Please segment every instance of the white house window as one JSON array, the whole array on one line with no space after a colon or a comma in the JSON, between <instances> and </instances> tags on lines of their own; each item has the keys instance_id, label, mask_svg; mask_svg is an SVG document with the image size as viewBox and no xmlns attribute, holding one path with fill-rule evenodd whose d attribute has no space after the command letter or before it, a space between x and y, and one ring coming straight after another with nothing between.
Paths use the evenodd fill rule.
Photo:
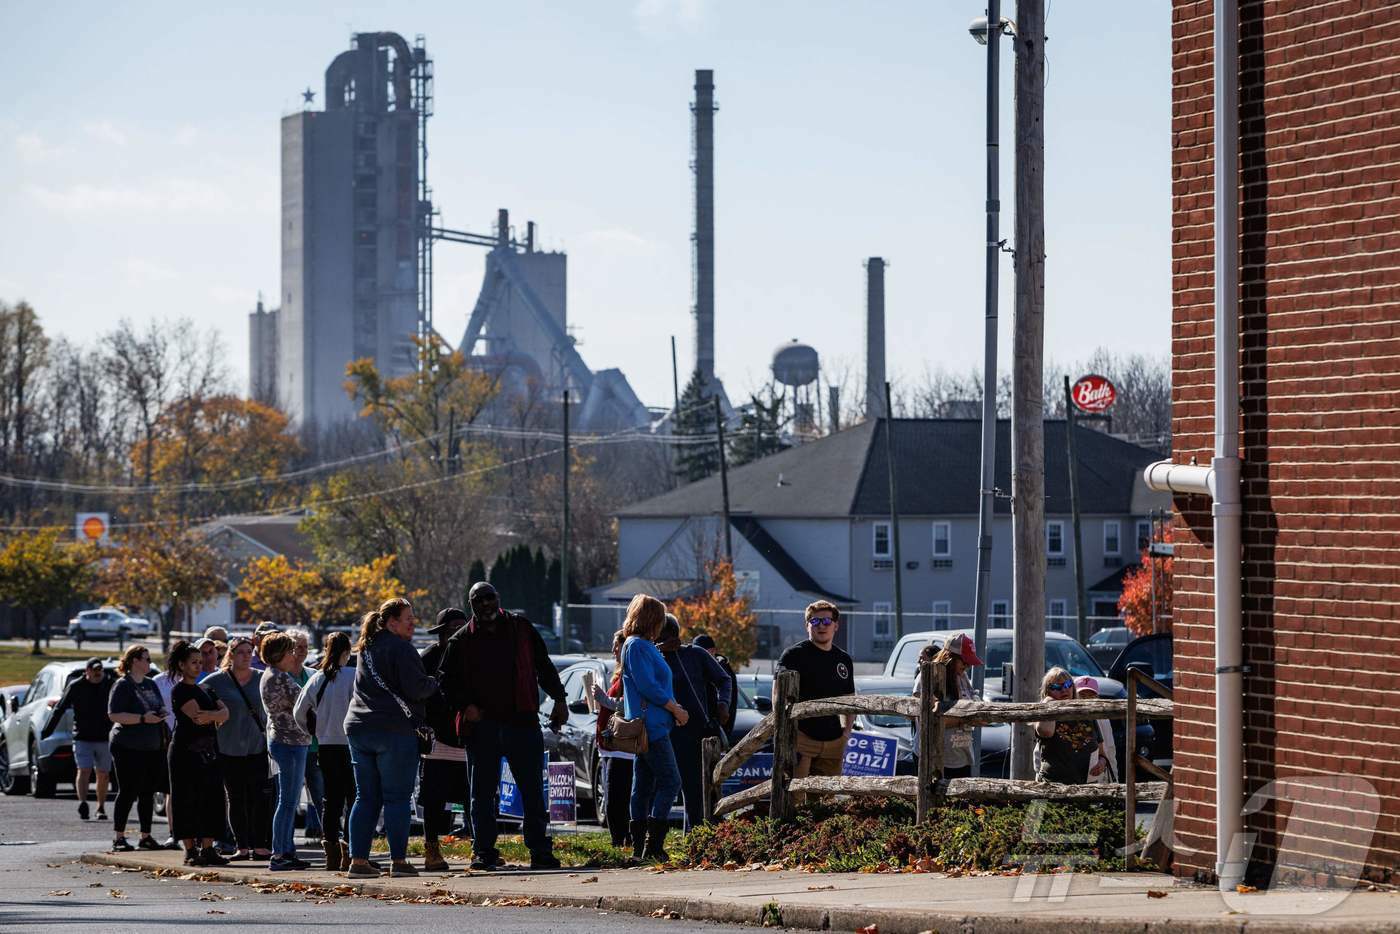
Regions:
<instances>
[{"instance_id":1,"label":"white house window","mask_svg":"<svg viewBox=\"0 0 1400 934\"><path fill-rule=\"evenodd\" d=\"M890 522L874 522L873 527L873 558L888 558L892 555L890 532Z\"/></svg>"},{"instance_id":2,"label":"white house window","mask_svg":"<svg viewBox=\"0 0 1400 934\"><path fill-rule=\"evenodd\" d=\"M1105 556L1118 556L1121 552L1121 528L1119 520L1108 520L1104 522L1103 533L1103 549Z\"/></svg>"},{"instance_id":3,"label":"white house window","mask_svg":"<svg viewBox=\"0 0 1400 934\"><path fill-rule=\"evenodd\" d=\"M1137 520L1136 525L1137 549L1138 553L1147 548L1151 542L1152 536L1152 526L1150 521L1146 520Z\"/></svg>"},{"instance_id":4,"label":"white house window","mask_svg":"<svg viewBox=\"0 0 1400 934\"><path fill-rule=\"evenodd\" d=\"M1046 522L1046 533L1047 537L1046 548L1048 557L1064 557L1064 523L1061 519Z\"/></svg>"},{"instance_id":5,"label":"white house window","mask_svg":"<svg viewBox=\"0 0 1400 934\"><path fill-rule=\"evenodd\" d=\"M932 526L933 533L932 542L932 557L937 558L946 558L951 557L951 526L949 522L934 522Z\"/></svg>"},{"instance_id":6,"label":"white house window","mask_svg":"<svg viewBox=\"0 0 1400 934\"><path fill-rule=\"evenodd\" d=\"M872 607L874 613L873 638L877 641L886 641L891 639L891 622L892 604L888 602L873 602Z\"/></svg>"},{"instance_id":7,"label":"white house window","mask_svg":"<svg viewBox=\"0 0 1400 934\"><path fill-rule=\"evenodd\" d=\"M1067 601L1063 599L1050 599L1049 604L1049 628L1054 631L1063 632L1067 627Z\"/></svg>"},{"instance_id":8,"label":"white house window","mask_svg":"<svg viewBox=\"0 0 1400 934\"><path fill-rule=\"evenodd\" d=\"M932 603L933 623L933 628L937 630L951 628L952 623L951 614L951 605L950 601L935 601Z\"/></svg>"},{"instance_id":9,"label":"white house window","mask_svg":"<svg viewBox=\"0 0 1400 934\"><path fill-rule=\"evenodd\" d=\"M991 606L991 624L995 627L1005 627L1009 625L1009 601L1005 600L993 600Z\"/></svg>"}]
</instances>

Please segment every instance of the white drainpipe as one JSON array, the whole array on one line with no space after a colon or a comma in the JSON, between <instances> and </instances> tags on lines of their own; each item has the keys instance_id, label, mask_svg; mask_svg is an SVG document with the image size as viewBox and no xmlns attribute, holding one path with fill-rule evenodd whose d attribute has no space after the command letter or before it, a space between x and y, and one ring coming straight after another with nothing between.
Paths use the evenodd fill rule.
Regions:
<instances>
[{"instance_id":1,"label":"white drainpipe","mask_svg":"<svg viewBox=\"0 0 1400 934\"><path fill-rule=\"evenodd\" d=\"M1210 467L1156 462L1145 470L1145 482L1154 490L1209 495L1212 500L1214 568L1216 743L1216 872L1221 892L1232 891L1244 878L1249 846L1243 832L1243 675L1241 603L1241 514L1239 438L1239 335L1238 36L1238 0L1214 0L1214 142L1215 164L1214 203L1215 259L1214 325L1215 341L1215 448Z\"/></svg>"}]
</instances>

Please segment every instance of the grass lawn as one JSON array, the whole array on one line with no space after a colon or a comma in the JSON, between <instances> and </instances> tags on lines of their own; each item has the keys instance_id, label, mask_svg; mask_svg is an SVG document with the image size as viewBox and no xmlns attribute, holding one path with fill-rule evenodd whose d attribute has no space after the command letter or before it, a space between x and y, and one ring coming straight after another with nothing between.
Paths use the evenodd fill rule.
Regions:
<instances>
[{"instance_id":1,"label":"grass lawn","mask_svg":"<svg viewBox=\"0 0 1400 934\"><path fill-rule=\"evenodd\" d=\"M632 852L612 847L609 834L605 832L576 833L553 836L553 852L564 866L578 868L618 868L626 866ZM530 856L520 835L503 835L498 838L497 845L502 856L510 863L529 864ZM452 837L441 837L441 848L445 857L451 861L464 864L470 860L472 852L471 840ZM423 856L422 837L412 837L409 842L409 856ZM680 853L682 836L678 829L667 836L667 841ZM372 848L375 852L387 852L387 845L383 838L377 838Z\"/></svg>"},{"instance_id":2,"label":"grass lawn","mask_svg":"<svg viewBox=\"0 0 1400 934\"><path fill-rule=\"evenodd\" d=\"M105 643L81 650L54 648L46 650L43 655L31 655L31 644L18 645L13 643L0 644L0 686L30 683L37 672L49 662L74 659L83 660L93 657L115 657L116 643ZM153 660L159 663L159 651L152 649Z\"/></svg>"}]
</instances>

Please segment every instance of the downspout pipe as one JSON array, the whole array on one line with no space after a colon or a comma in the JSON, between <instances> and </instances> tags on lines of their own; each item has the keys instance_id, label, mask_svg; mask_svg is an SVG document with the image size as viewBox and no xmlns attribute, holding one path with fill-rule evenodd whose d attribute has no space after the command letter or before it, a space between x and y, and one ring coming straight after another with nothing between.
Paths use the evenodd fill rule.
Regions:
<instances>
[{"instance_id":1,"label":"downspout pipe","mask_svg":"<svg viewBox=\"0 0 1400 934\"><path fill-rule=\"evenodd\" d=\"M1214 454L1209 468L1160 462L1148 466L1143 477L1153 490L1210 495L1213 504L1216 753L1216 874L1221 892L1231 892L1244 880L1250 842L1243 833L1244 775L1243 715L1245 666L1243 659L1241 599L1241 464L1239 448L1239 188L1238 184L1239 40L1238 0L1214 0L1214 259L1214 331L1215 335Z\"/></svg>"}]
</instances>

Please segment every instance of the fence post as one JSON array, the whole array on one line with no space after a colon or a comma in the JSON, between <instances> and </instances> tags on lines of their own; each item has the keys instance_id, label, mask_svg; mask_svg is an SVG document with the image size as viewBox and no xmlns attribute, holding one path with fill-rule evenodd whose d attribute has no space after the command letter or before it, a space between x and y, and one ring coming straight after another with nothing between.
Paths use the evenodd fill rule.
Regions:
<instances>
[{"instance_id":1,"label":"fence post","mask_svg":"<svg viewBox=\"0 0 1400 934\"><path fill-rule=\"evenodd\" d=\"M713 784L713 769L723 755L720 738L716 736L704 737L701 746L701 755L703 810L703 817L706 823L714 819L714 806L719 795L719 787Z\"/></svg>"},{"instance_id":2,"label":"fence post","mask_svg":"<svg viewBox=\"0 0 1400 934\"><path fill-rule=\"evenodd\" d=\"M1140 672L1130 667L1127 672L1127 708L1125 722L1124 778L1125 790L1124 844L1125 868L1132 869L1137 861L1135 841L1136 827L1136 730L1137 720L1136 703Z\"/></svg>"},{"instance_id":3,"label":"fence post","mask_svg":"<svg viewBox=\"0 0 1400 934\"><path fill-rule=\"evenodd\" d=\"M777 820L786 820L790 815L790 796L787 785L793 774L796 758L796 722L790 717L791 707L798 699L799 677L798 672L785 670L776 674L773 685L773 711L775 728L773 743L773 771L770 794L770 816Z\"/></svg>"},{"instance_id":4,"label":"fence post","mask_svg":"<svg viewBox=\"0 0 1400 934\"><path fill-rule=\"evenodd\" d=\"M920 824L927 820L936 796L935 783L942 779L943 737L942 692L939 686L945 683L945 665L930 661L919 664L919 688L920 704L917 724L919 741L918 750L918 782L916 802L916 819Z\"/></svg>"}]
</instances>

